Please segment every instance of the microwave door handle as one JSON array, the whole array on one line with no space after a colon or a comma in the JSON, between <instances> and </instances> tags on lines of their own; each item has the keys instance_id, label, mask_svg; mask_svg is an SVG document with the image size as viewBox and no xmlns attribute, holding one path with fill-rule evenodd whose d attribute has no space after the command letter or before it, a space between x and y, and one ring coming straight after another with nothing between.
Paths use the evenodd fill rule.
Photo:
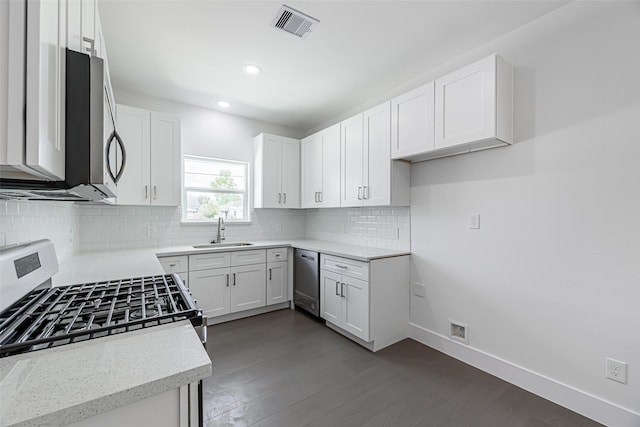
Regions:
<instances>
[{"instance_id":1,"label":"microwave door handle","mask_svg":"<svg viewBox=\"0 0 640 427\"><path fill-rule=\"evenodd\" d=\"M105 154L107 163L107 171L113 182L117 184L122 175L125 167L126 161L126 152L122 141L118 133L114 130L111 135L108 141ZM112 169L111 160L109 154L111 149L111 145L115 139L118 144L122 153L122 159L121 166L115 175L114 174Z\"/></svg>"},{"instance_id":2,"label":"microwave door handle","mask_svg":"<svg viewBox=\"0 0 640 427\"><path fill-rule=\"evenodd\" d=\"M116 130L114 130L115 138L120 148L122 155L122 159L119 170L118 170L116 175L114 181L117 184L121 177L124 171L126 164L126 150L123 142L121 138Z\"/></svg>"},{"instance_id":3,"label":"microwave door handle","mask_svg":"<svg viewBox=\"0 0 640 427\"><path fill-rule=\"evenodd\" d=\"M115 183L115 178L116 178L112 170L111 160L110 156L111 146L115 137L115 129L111 134L109 138L105 149L106 165L107 171L112 181Z\"/></svg>"}]
</instances>

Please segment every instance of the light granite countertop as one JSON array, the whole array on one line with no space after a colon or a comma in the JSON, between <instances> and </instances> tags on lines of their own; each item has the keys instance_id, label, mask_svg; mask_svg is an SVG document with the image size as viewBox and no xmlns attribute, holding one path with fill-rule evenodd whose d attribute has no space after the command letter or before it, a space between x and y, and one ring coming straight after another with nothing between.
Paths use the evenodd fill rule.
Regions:
<instances>
[{"instance_id":1,"label":"light granite countertop","mask_svg":"<svg viewBox=\"0 0 640 427\"><path fill-rule=\"evenodd\" d=\"M39 351L12 356L0 359L0 426L60 426L111 410L165 391L198 381L211 375L212 369L211 361L191 323L186 321L163 325Z\"/></svg>"},{"instance_id":2,"label":"light granite countertop","mask_svg":"<svg viewBox=\"0 0 640 427\"><path fill-rule=\"evenodd\" d=\"M410 251L365 247L319 240L301 239L294 240L268 241L249 241L250 246L246 246L215 248L195 248L190 245L163 247L154 247L130 249L120 249L80 252L60 264L60 270L53 278L53 286L60 286L73 284L112 280L143 276L159 275L164 273L157 257L162 256L188 255L202 253L263 249L286 246L320 252L331 255L340 256L362 261L366 261L397 256L410 255Z\"/></svg>"}]
</instances>

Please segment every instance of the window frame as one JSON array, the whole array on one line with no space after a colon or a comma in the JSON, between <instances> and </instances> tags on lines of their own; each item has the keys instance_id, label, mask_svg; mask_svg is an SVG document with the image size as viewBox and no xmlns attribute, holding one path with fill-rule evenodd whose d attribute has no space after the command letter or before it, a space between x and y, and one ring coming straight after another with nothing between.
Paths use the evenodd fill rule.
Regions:
<instances>
[{"instance_id":1,"label":"window frame","mask_svg":"<svg viewBox=\"0 0 640 427\"><path fill-rule=\"evenodd\" d=\"M251 205L250 201L252 188L251 187L252 181L250 176L251 172L251 166L250 162L246 161L226 159L195 155L190 155L186 154L182 156L181 191L182 193L181 224L208 224L217 222L217 219L208 219L204 218L192 219L187 219L187 195L188 191L194 191L214 194L218 193L235 194L239 194L243 196L243 211L246 212L246 218L241 220L236 220L223 218L226 224L251 224ZM187 187L185 183L185 175L186 171L185 162L188 160L193 160L209 162L215 162L241 165L245 167L245 190L222 190L210 189L202 187Z\"/></svg>"}]
</instances>

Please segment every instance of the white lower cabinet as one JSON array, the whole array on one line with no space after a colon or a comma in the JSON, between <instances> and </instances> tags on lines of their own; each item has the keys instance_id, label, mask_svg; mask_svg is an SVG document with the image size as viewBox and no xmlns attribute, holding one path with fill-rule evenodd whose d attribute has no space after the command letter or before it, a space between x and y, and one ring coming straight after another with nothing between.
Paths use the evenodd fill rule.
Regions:
<instances>
[{"instance_id":1,"label":"white lower cabinet","mask_svg":"<svg viewBox=\"0 0 640 427\"><path fill-rule=\"evenodd\" d=\"M338 274L324 270L322 270L321 275L322 290L321 301L321 305L322 317L328 322L330 322L361 339L365 341L370 341L369 332L369 283L365 281Z\"/></svg>"},{"instance_id":2,"label":"white lower cabinet","mask_svg":"<svg viewBox=\"0 0 640 427\"><path fill-rule=\"evenodd\" d=\"M198 411L190 411L190 407L197 405L197 382L169 390L106 412L86 418L68 425L72 427L96 427L129 426L138 425L142 426L151 425L159 427L197 427L199 423Z\"/></svg>"},{"instance_id":3,"label":"white lower cabinet","mask_svg":"<svg viewBox=\"0 0 640 427\"><path fill-rule=\"evenodd\" d=\"M407 337L406 326L408 322L409 296L409 255L370 260L369 262L322 254L321 259L321 291L320 295L321 317L326 320L328 326L373 351L377 351Z\"/></svg>"},{"instance_id":4,"label":"white lower cabinet","mask_svg":"<svg viewBox=\"0 0 640 427\"><path fill-rule=\"evenodd\" d=\"M230 287L230 298L231 304L230 308L232 313L265 306L266 304L266 264L260 264L232 267L230 270L232 277L232 284Z\"/></svg>"},{"instance_id":5,"label":"white lower cabinet","mask_svg":"<svg viewBox=\"0 0 640 427\"><path fill-rule=\"evenodd\" d=\"M266 301L266 305L271 305L281 303L288 300L288 261L281 261L279 262L271 262L267 263L267 278Z\"/></svg>"},{"instance_id":6,"label":"white lower cabinet","mask_svg":"<svg viewBox=\"0 0 640 427\"><path fill-rule=\"evenodd\" d=\"M230 297L230 268L224 268L212 269L189 272L189 288L198 305L207 317L214 317L229 314L231 306Z\"/></svg>"},{"instance_id":7,"label":"white lower cabinet","mask_svg":"<svg viewBox=\"0 0 640 427\"><path fill-rule=\"evenodd\" d=\"M287 259L287 248L266 249L209 253L190 255L188 263L189 267L188 281L190 290L198 305L209 318L232 314L286 302L290 299L289 294L289 271Z\"/></svg>"}]
</instances>

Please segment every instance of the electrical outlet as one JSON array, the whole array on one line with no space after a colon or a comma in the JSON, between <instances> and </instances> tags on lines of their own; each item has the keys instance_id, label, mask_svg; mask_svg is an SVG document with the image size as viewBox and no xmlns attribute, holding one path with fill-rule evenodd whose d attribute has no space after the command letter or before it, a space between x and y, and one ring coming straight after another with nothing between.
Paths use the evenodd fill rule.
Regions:
<instances>
[{"instance_id":1,"label":"electrical outlet","mask_svg":"<svg viewBox=\"0 0 640 427\"><path fill-rule=\"evenodd\" d=\"M155 229L153 225L146 225L144 231L145 236L148 237L152 237L155 233Z\"/></svg>"},{"instance_id":2,"label":"electrical outlet","mask_svg":"<svg viewBox=\"0 0 640 427\"><path fill-rule=\"evenodd\" d=\"M477 213L475 214L471 214L469 217L469 226L468 224L469 229L480 229L480 215L481 214Z\"/></svg>"},{"instance_id":3,"label":"electrical outlet","mask_svg":"<svg viewBox=\"0 0 640 427\"><path fill-rule=\"evenodd\" d=\"M624 362L616 360L610 358L606 358L606 378L625 384L627 383L627 364Z\"/></svg>"}]
</instances>

